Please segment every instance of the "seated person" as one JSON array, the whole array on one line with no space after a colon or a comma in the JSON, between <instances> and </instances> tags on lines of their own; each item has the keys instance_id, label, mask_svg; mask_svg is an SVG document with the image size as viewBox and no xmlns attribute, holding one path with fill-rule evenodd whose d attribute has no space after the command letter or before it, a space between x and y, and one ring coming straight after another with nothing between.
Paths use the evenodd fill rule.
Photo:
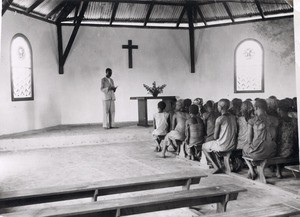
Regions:
<instances>
[{"instance_id":1,"label":"seated person","mask_svg":"<svg viewBox=\"0 0 300 217\"><path fill-rule=\"evenodd\" d=\"M163 139L164 139L165 135L169 132L170 126L170 117L168 113L166 112L164 112L164 110L166 107L166 106L165 102L161 101L158 104L158 113L155 113L153 119L153 124L154 130L152 133L154 139L156 143L156 151L161 151L161 147L160 144Z\"/></svg>"},{"instance_id":2,"label":"seated person","mask_svg":"<svg viewBox=\"0 0 300 217\"><path fill-rule=\"evenodd\" d=\"M184 107L183 111L188 114L189 112L189 107L191 106L192 102L192 100L188 98L187 98L183 100L183 107Z\"/></svg>"},{"instance_id":3,"label":"seated person","mask_svg":"<svg viewBox=\"0 0 300 217\"><path fill-rule=\"evenodd\" d=\"M228 111L230 105L230 101L227 99L221 99L218 103L218 109L221 114L216 120L215 127L214 136L214 140L212 141L207 142L203 144L202 149L203 152L212 164L214 168L215 169L213 173L216 173L220 171L220 165L218 165L217 159L216 157L213 161L214 156L212 152L214 151L217 152L221 152L230 151L236 148L236 140L237 128L236 117L230 114Z\"/></svg>"},{"instance_id":4,"label":"seated person","mask_svg":"<svg viewBox=\"0 0 300 217\"><path fill-rule=\"evenodd\" d=\"M231 102L232 106L229 110L229 113L237 117L241 116L240 115L241 110L242 100L237 98L234 98Z\"/></svg>"},{"instance_id":5,"label":"seated person","mask_svg":"<svg viewBox=\"0 0 300 217\"><path fill-rule=\"evenodd\" d=\"M197 105L191 105L189 109L189 111L191 118L186 121L186 138L184 144L187 155L189 159L194 160L196 159L199 160L201 159L201 155L202 145L204 143L205 137L205 131L204 124L202 120L198 115L199 113L199 109Z\"/></svg>"},{"instance_id":6,"label":"seated person","mask_svg":"<svg viewBox=\"0 0 300 217\"><path fill-rule=\"evenodd\" d=\"M279 123L278 129L277 144L277 156L286 158L293 157L297 152L298 154L298 138L297 121L298 120L288 116L288 112L292 109L292 104L286 99L284 99L279 101L278 105ZM281 170L283 165L276 165L276 175L278 178L282 178Z\"/></svg>"},{"instance_id":7,"label":"seated person","mask_svg":"<svg viewBox=\"0 0 300 217\"><path fill-rule=\"evenodd\" d=\"M172 130L166 135L164 140L162 143L162 149L163 147L162 153L162 157L165 158L165 156L167 149L170 145L173 146L174 149L178 151L180 147L177 147L177 145L176 140L183 141L184 141L185 137L185 123L188 118L189 120L189 114L185 113L184 110L184 105L183 100L178 100L176 103L175 112L172 118Z\"/></svg>"},{"instance_id":8,"label":"seated person","mask_svg":"<svg viewBox=\"0 0 300 217\"><path fill-rule=\"evenodd\" d=\"M255 160L263 160L277 156L276 155L276 150L277 146L276 141L277 135L278 119L274 116L268 115L267 112L268 106L266 100L262 99L257 99L254 105L255 113L255 117L248 121L248 143L243 148L243 156L249 157ZM248 178L255 179L257 174L255 172L251 163L246 160L247 165L249 166Z\"/></svg>"},{"instance_id":9,"label":"seated person","mask_svg":"<svg viewBox=\"0 0 300 217\"><path fill-rule=\"evenodd\" d=\"M214 138L214 134L215 122L218 116L218 115L214 110L214 105L213 101L210 100L206 102L205 106L204 106L206 111L203 115L202 117L205 127L206 131L206 135L205 142L208 142L213 140Z\"/></svg>"},{"instance_id":10,"label":"seated person","mask_svg":"<svg viewBox=\"0 0 300 217\"><path fill-rule=\"evenodd\" d=\"M268 106L267 113L269 115L274 116L278 118L277 108L278 106L278 99L274 96L270 96L270 97L266 99L267 105Z\"/></svg>"},{"instance_id":11,"label":"seated person","mask_svg":"<svg viewBox=\"0 0 300 217\"><path fill-rule=\"evenodd\" d=\"M201 118L202 118L202 116L205 111L203 104L203 99L201 98L196 98L193 100L193 104L198 106L199 110L198 116Z\"/></svg>"}]
</instances>

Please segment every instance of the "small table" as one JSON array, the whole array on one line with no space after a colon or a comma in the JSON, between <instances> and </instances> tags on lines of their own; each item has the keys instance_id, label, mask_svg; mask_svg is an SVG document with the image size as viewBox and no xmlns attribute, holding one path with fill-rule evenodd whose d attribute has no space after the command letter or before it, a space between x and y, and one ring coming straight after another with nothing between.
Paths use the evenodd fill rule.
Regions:
<instances>
[{"instance_id":1,"label":"small table","mask_svg":"<svg viewBox=\"0 0 300 217\"><path fill-rule=\"evenodd\" d=\"M291 171L292 171L293 175L297 178L300 178L300 165L293 165L291 166L285 166L285 168Z\"/></svg>"},{"instance_id":2,"label":"small table","mask_svg":"<svg viewBox=\"0 0 300 217\"><path fill-rule=\"evenodd\" d=\"M138 126L149 126L147 116L148 116L147 109L147 100L156 99L161 99L165 102L167 106L165 110L167 112L169 112L173 110L173 105L176 101L176 97L174 96L167 96L149 97L142 96L140 97L130 97L130 100L138 100Z\"/></svg>"}]
</instances>

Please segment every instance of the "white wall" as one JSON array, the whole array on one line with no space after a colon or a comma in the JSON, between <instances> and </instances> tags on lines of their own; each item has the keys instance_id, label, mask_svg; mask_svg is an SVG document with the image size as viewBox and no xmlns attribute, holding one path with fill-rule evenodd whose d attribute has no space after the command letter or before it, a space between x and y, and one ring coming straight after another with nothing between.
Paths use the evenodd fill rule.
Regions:
<instances>
[{"instance_id":1,"label":"white wall","mask_svg":"<svg viewBox=\"0 0 300 217\"><path fill-rule=\"evenodd\" d=\"M279 98L296 95L295 76L293 28L293 19L287 19L204 29L196 31L195 39L196 51L196 73L190 74L189 39L187 30L164 30L120 28L81 27L65 65L65 75L58 75L58 69L56 37L56 26L7 11L3 17L1 73L0 83L1 87L0 98L1 109L0 120L0 134L17 132L61 124L95 123L102 122L102 106L100 88L100 80L105 74L105 69L110 66L113 71L113 78L118 86L116 106L116 121L137 121L137 102L128 99L132 96L142 96L147 95L142 83L151 84L154 80L159 84L167 84L163 95L173 95L185 98L203 97L205 101L209 99L217 100L226 97L230 99L234 97L244 98L267 97L275 94ZM265 53L265 93L259 94L233 94L234 51L239 42L246 38L253 38L258 40L262 43ZM11 39L17 33L22 33L30 40L33 51L35 95L35 101L23 102L11 102L10 95L10 69L9 50ZM130 39L140 48L133 51L133 69L128 68L128 51L121 48ZM67 44L72 28L63 26L64 46ZM156 101L149 101L149 119L156 110Z\"/></svg>"},{"instance_id":2,"label":"white wall","mask_svg":"<svg viewBox=\"0 0 300 217\"><path fill-rule=\"evenodd\" d=\"M295 38L295 48L296 66L296 72L297 90L297 96L298 102L297 100L298 106L297 105L298 109L299 112L300 104L300 63L300 2L298 1L294 1L294 20ZM299 113L298 111L298 126L300 126L300 122ZM300 142L300 140L300 131L298 131L299 136L298 136ZM300 154L300 143L299 141L299 156Z\"/></svg>"},{"instance_id":3,"label":"white wall","mask_svg":"<svg viewBox=\"0 0 300 217\"><path fill-rule=\"evenodd\" d=\"M61 77L57 72L57 59L56 30L55 26L50 24L7 11L2 18L2 33L1 48L2 46L1 58L0 101L1 108L0 119L0 134L4 134L41 128L61 124L60 101L60 85ZM16 33L21 33L25 35L31 44L33 55L34 92L34 101L27 101L11 102L10 59L10 44L13 37Z\"/></svg>"},{"instance_id":4,"label":"white wall","mask_svg":"<svg viewBox=\"0 0 300 217\"><path fill-rule=\"evenodd\" d=\"M185 98L203 97L205 101L209 99L217 100L224 97L231 98L238 97L243 99L261 97L266 98L271 95L275 95L280 98L287 97L294 97L296 93L295 77L293 27L293 18L274 21L210 28L196 31L196 74L190 74L189 42L188 31L182 30L167 30L112 28L81 27L78 35L65 66L65 74L62 79L64 88L62 112L62 121L65 125L69 123L102 122L102 109L100 89L100 80L105 74L105 68L110 66L113 70L113 76L115 83L119 86L116 103L117 107L116 121L128 121L137 120L137 102L129 100L130 96L145 96L147 91L143 88L142 83L151 84L154 80L159 84L167 84L163 95L173 95ZM265 56L265 92L260 94L234 94L233 78L234 74L234 51L239 42L247 38L254 38L261 42L264 48ZM140 48L133 51L133 69L128 69L128 57L127 50L122 50L122 46L130 39ZM149 101L149 110L148 115L150 119L156 108L155 102ZM65 27L64 32L66 42L72 28Z\"/></svg>"}]
</instances>

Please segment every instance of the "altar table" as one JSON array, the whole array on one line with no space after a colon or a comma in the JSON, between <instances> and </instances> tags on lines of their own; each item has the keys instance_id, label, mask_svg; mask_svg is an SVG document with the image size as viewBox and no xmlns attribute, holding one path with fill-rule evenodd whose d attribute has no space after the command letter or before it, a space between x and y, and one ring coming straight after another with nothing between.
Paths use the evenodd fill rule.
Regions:
<instances>
[{"instance_id":1,"label":"altar table","mask_svg":"<svg viewBox=\"0 0 300 217\"><path fill-rule=\"evenodd\" d=\"M174 96L166 96L148 97L143 96L139 97L130 97L130 100L138 100L138 126L149 126L147 116L148 116L147 109L147 100L155 99L159 99L163 100L166 104L167 105L165 111L168 112L173 111L173 106L176 101L176 97Z\"/></svg>"}]
</instances>

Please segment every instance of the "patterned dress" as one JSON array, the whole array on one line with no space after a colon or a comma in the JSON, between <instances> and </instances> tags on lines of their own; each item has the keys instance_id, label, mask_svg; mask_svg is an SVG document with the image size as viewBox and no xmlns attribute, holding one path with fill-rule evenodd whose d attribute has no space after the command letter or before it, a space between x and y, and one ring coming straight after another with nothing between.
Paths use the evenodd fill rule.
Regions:
<instances>
[{"instance_id":1,"label":"patterned dress","mask_svg":"<svg viewBox=\"0 0 300 217\"><path fill-rule=\"evenodd\" d=\"M291 156L297 152L297 143L298 145L297 139L298 135L297 131L297 120L292 118L287 118L289 119L280 119L278 130L278 134L277 141L278 146L277 155L281 157L286 157L286 158Z\"/></svg>"}]
</instances>

